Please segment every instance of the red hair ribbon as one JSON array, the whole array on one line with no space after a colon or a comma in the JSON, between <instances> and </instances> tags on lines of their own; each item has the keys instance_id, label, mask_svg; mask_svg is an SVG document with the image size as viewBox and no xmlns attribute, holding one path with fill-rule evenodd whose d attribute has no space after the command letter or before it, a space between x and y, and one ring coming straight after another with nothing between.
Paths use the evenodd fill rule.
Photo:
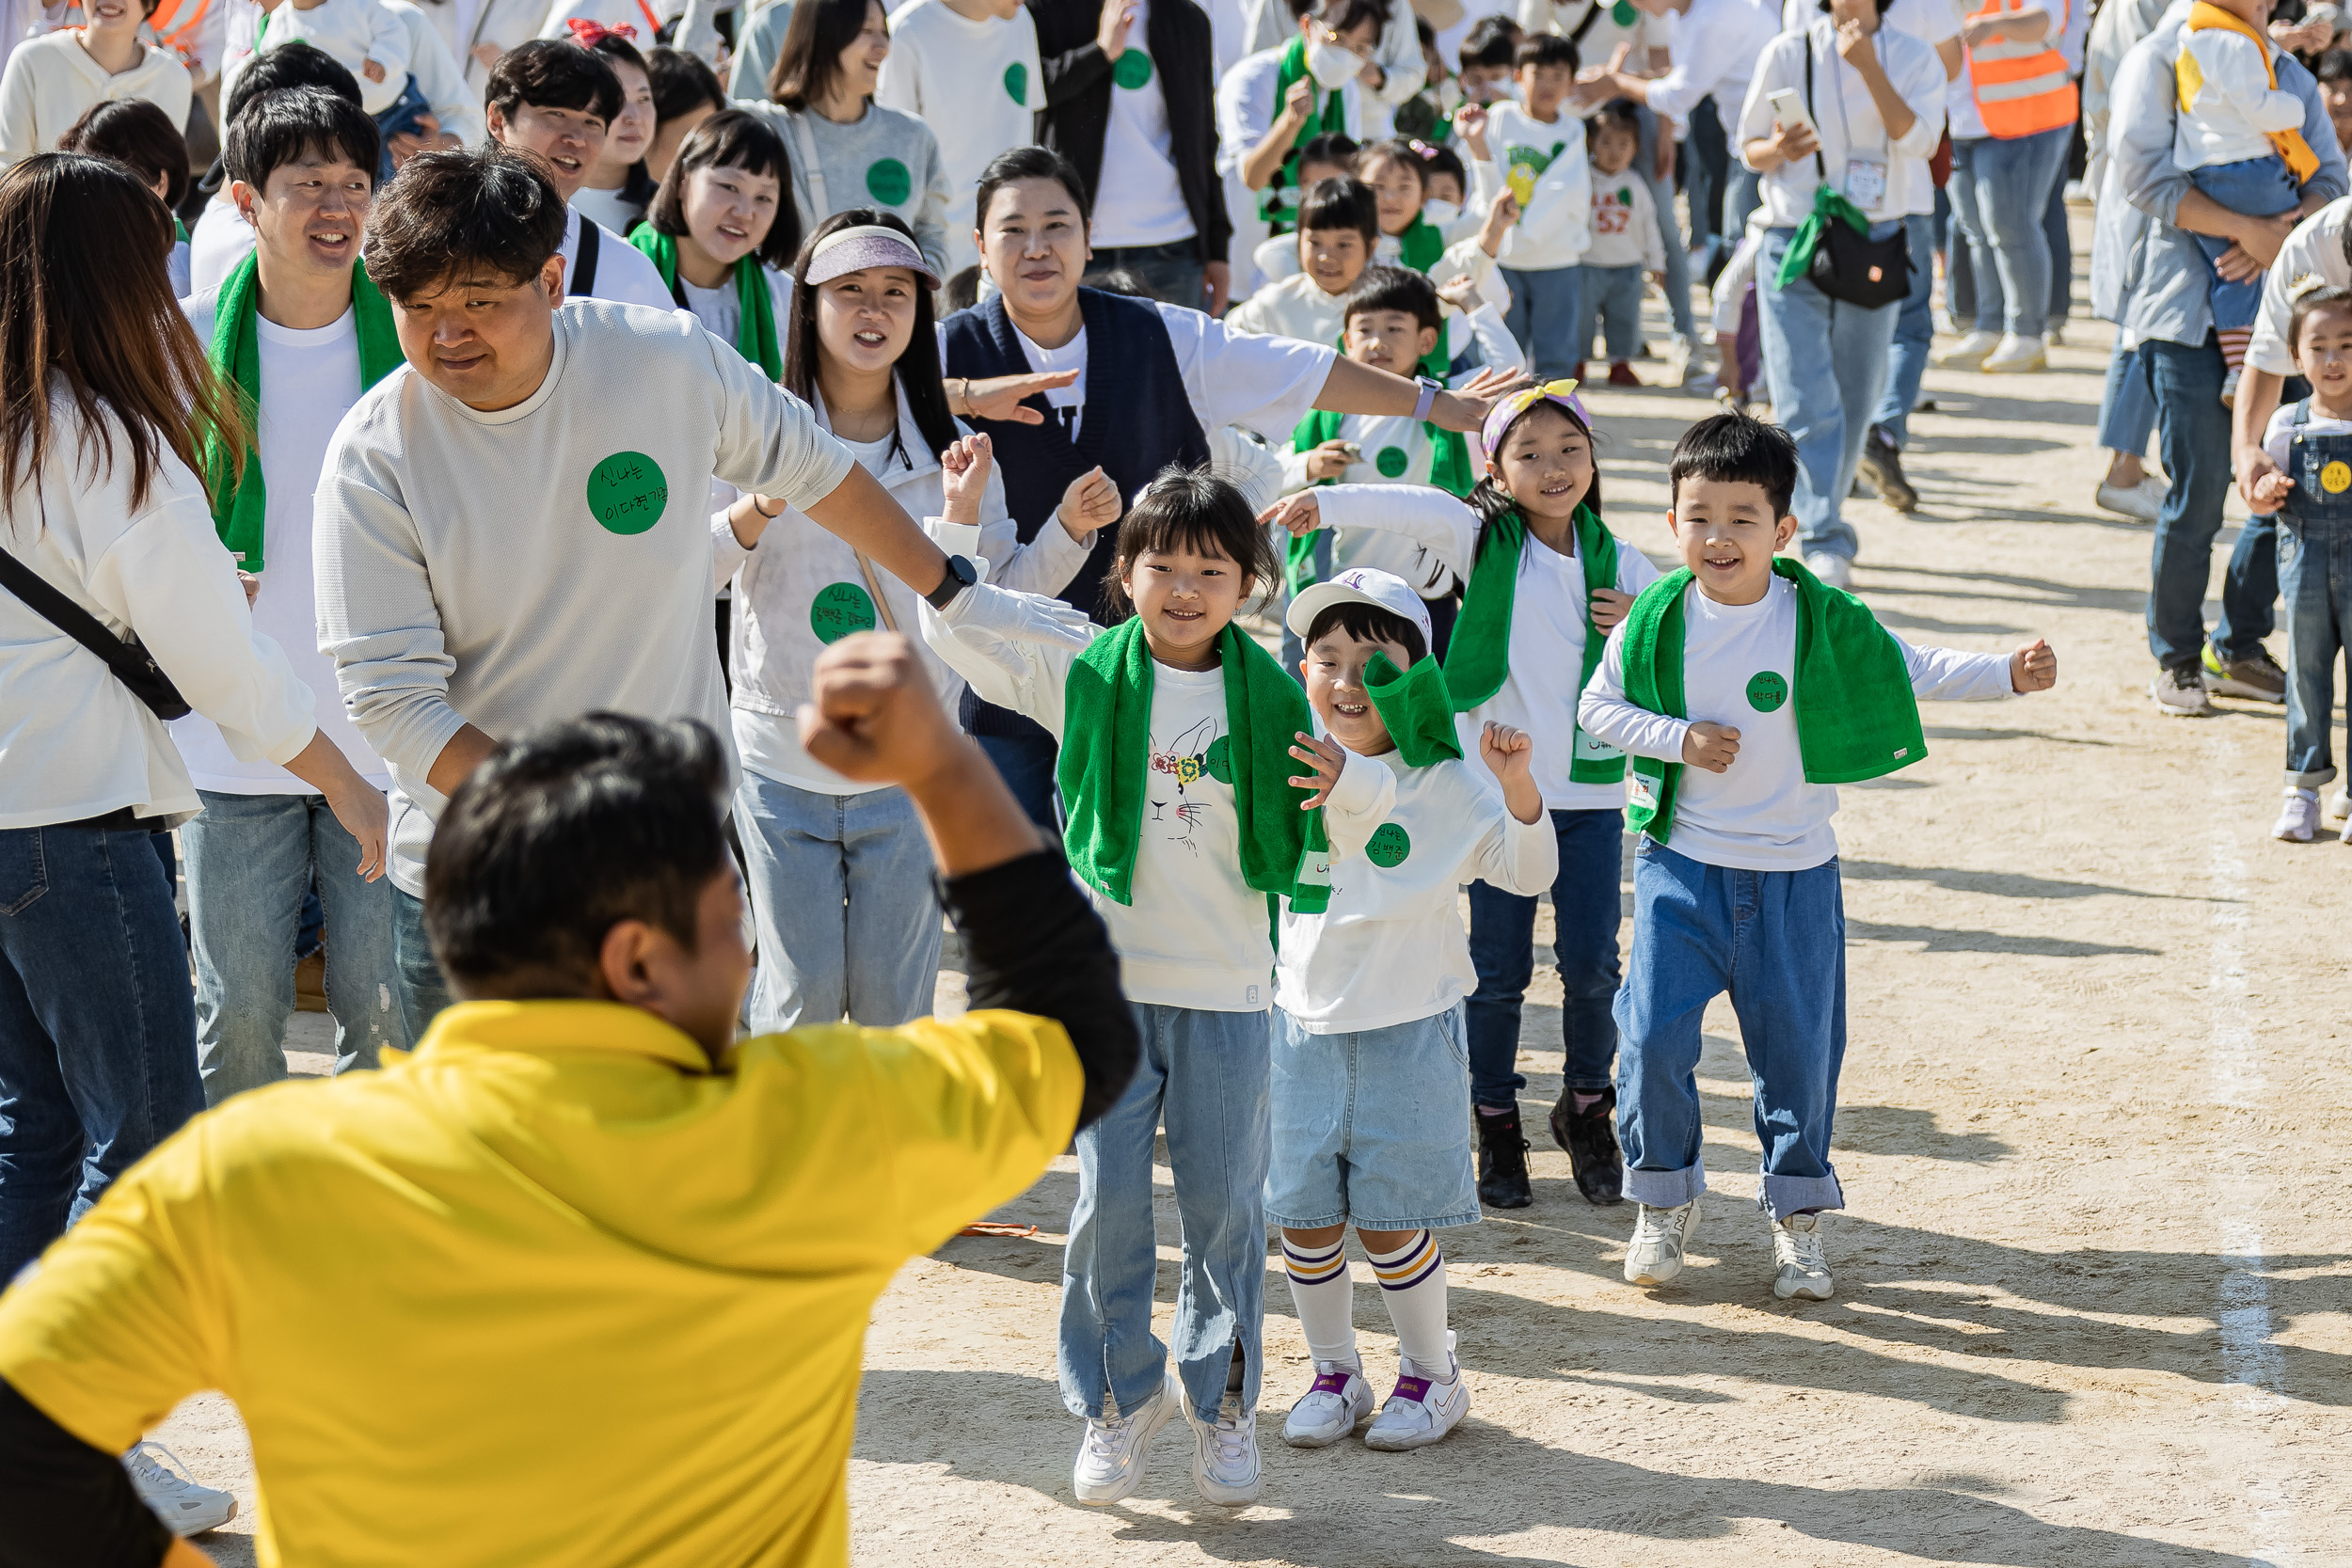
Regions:
<instances>
[{"instance_id":1,"label":"red hair ribbon","mask_svg":"<svg viewBox=\"0 0 2352 1568\"><path fill-rule=\"evenodd\" d=\"M566 24L576 43L585 49L593 49L603 40L609 37L630 40L635 38L637 30L630 24L609 26L592 19L575 17L567 20Z\"/></svg>"}]
</instances>

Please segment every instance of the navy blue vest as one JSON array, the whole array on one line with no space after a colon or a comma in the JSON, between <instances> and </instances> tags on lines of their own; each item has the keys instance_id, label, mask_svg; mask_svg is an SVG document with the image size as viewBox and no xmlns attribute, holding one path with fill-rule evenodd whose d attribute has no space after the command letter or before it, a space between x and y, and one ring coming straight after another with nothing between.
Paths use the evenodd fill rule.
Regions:
<instances>
[{"instance_id":1,"label":"navy blue vest","mask_svg":"<svg viewBox=\"0 0 2352 1568\"><path fill-rule=\"evenodd\" d=\"M1167 466L1200 467L1210 459L1207 439L1189 404L1166 325L1153 303L1081 287L1077 292L1087 339L1086 411L1074 442L1041 393L1025 403L1045 416L1041 425L971 418L967 422L991 437L1020 540L1026 544L1050 523L1070 483L1099 464L1123 498L1131 499ZM945 375L978 379L1032 372L998 294L943 322ZM1058 597L1107 623L1101 587L1116 549L1116 526L1100 531L1091 554ZM973 734L1043 734L1025 720L967 694L962 718Z\"/></svg>"}]
</instances>

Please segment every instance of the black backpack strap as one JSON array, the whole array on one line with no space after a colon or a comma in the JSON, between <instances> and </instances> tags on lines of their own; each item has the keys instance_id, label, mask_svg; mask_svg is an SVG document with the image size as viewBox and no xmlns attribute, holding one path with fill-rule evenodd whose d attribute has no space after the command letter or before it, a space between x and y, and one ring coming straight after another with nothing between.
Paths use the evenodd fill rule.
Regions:
<instances>
[{"instance_id":1,"label":"black backpack strap","mask_svg":"<svg viewBox=\"0 0 2352 1568\"><path fill-rule=\"evenodd\" d=\"M1808 114L1813 119L1817 144L1814 159L1817 168L1817 179L1823 183L1827 182L1825 163L1820 150L1820 118L1814 103L1814 63L1810 44L1809 26L1803 35L1805 53L1805 103Z\"/></svg>"},{"instance_id":2,"label":"black backpack strap","mask_svg":"<svg viewBox=\"0 0 2352 1568\"><path fill-rule=\"evenodd\" d=\"M567 283L565 293L571 296L586 296L593 293L600 247L601 226L583 213L580 214L580 231L574 276Z\"/></svg>"},{"instance_id":3,"label":"black backpack strap","mask_svg":"<svg viewBox=\"0 0 2352 1568\"><path fill-rule=\"evenodd\" d=\"M112 673L161 720L176 719L193 711L169 679L135 638L126 641L114 636L105 626L8 550L0 547L0 584L43 619L105 662Z\"/></svg>"}]
</instances>

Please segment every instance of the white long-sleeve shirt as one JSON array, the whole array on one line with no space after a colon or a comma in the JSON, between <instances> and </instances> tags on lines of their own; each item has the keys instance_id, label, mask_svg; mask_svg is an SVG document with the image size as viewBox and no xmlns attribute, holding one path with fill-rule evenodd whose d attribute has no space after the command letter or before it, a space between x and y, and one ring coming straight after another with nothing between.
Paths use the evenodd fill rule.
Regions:
<instances>
[{"instance_id":1,"label":"white long-sleeve shirt","mask_svg":"<svg viewBox=\"0 0 2352 1568\"><path fill-rule=\"evenodd\" d=\"M1034 116L1046 107L1035 22L1026 7L1018 7L1009 20L990 15L974 22L939 0L907 0L890 17L891 47L879 75L874 103L919 118L940 132L939 152L948 192L944 214L947 269L953 271L977 262L975 203L979 176L998 154L1035 140Z\"/></svg>"},{"instance_id":2,"label":"white long-sleeve shirt","mask_svg":"<svg viewBox=\"0 0 2352 1568\"><path fill-rule=\"evenodd\" d=\"M1213 746L1246 744L1229 733L1222 670L1184 671L1154 665L1144 816L1129 905L1089 894L1121 959L1121 988L1132 1001L1213 1011L1255 1011L1269 1006L1275 953L1268 939L1266 896L1241 880L1235 792L1207 763ZM969 590L942 612L922 607L923 640L984 699L1022 713L1062 739L1068 673L1084 644L1052 644L1022 639L1009 625L985 618L1012 603L1008 597ZM1395 775L1378 760L1349 754L1324 810L1332 871L1361 851L1395 799Z\"/></svg>"},{"instance_id":3,"label":"white long-sleeve shirt","mask_svg":"<svg viewBox=\"0 0 2352 1568\"><path fill-rule=\"evenodd\" d=\"M1688 116L1703 98L1714 96L1720 112L1743 101L1748 92L1750 75L1766 44L1780 31L1778 0L1693 0L1687 10L1666 16L1672 64L1667 74L1651 82L1645 89L1645 104L1660 117L1673 120L1679 135L1687 127Z\"/></svg>"},{"instance_id":4,"label":"white long-sleeve shirt","mask_svg":"<svg viewBox=\"0 0 2352 1568\"><path fill-rule=\"evenodd\" d=\"M1636 266L1654 272L1664 267L1663 243L1654 200L1646 184L1629 167L1612 175L1594 166L1589 172L1593 187L1590 244L1581 263L1586 266L1614 268Z\"/></svg>"},{"instance_id":5,"label":"white long-sleeve shirt","mask_svg":"<svg viewBox=\"0 0 2352 1568\"><path fill-rule=\"evenodd\" d=\"M1226 72L1216 87L1216 104L1218 138L1217 166L1220 172L1238 170L1251 150L1266 138L1283 107L1276 91L1284 43L1248 56ZM1352 78L1341 87L1344 134L1359 142L1367 139L1364 92L1359 81ZM1317 86L1315 103L1317 124L1326 90Z\"/></svg>"},{"instance_id":6,"label":"white long-sleeve shirt","mask_svg":"<svg viewBox=\"0 0 2352 1568\"><path fill-rule=\"evenodd\" d=\"M1382 759L1395 778L1393 803L1359 855L1332 863L1330 903L1322 913L1298 913L1285 907L1280 919L1276 1003L1309 1034L1321 1034L1381 1028L1435 1016L1470 995L1478 983L1456 900L1459 884L1478 880L1529 897L1549 890L1558 871L1557 835L1547 815L1522 824L1506 810L1499 786L1473 748L1463 757L1408 768L1391 752Z\"/></svg>"},{"instance_id":7,"label":"white long-sleeve shirt","mask_svg":"<svg viewBox=\"0 0 2352 1568\"><path fill-rule=\"evenodd\" d=\"M1768 94L1785 88L1804 96L1808 45L1813 68L1812 115L1820 141L1819 155L1786 161L1761 177L1761 197L1774 227L1795 227L1809 215L1824 166L1829 181L1875 221L1904 216L1915 167L1923 172L1943 134L1946 82L1942 62L1931 47L1910 34L1882 26L1871 40L1888 79L1915 118L1903 135L1891 138L1862 74L1841 58L1836 48L1835 23L1823 15L1801 34L1779 34L1763 52L1749 85L1731 143L1738 153L1751 141L1773 135L1775 119ZM1857 162L1883 166L1874 180L1852 173Z\"/></svg>"},{"instance_id":8,"label":"white long-sleeve shirt","mask_svg":"<svg viewBox=\"0 0 2352 1568\"><path fill-rule=\"evenodd\" d=\"M2272 86L2266 49L2253 40L2223 27L2183 30L2178 60L2191 62L2201 84L2175 119L2174 163L2184 170L2276 155L2266 133L2301 129L2305 104L2297 93Z\"/></svg>"},{"instance_id":9,"label":"white long-sleeve shirt","mask_svg":"<svg viewBox=\"0 0 2352 1568\"><path fill-rule=\"evenodd\" d=\"M255 629L232 561L217 537L202 481L166 449L160 455L143 505L132 505L128 431L111 409L104 413L116 459L103 474L91 474L93 437L60 382L54 382L50 407L51 436L42 463L11 495L0 521L0 545L118 636L135 634L192 707L216 725L238 759L282 764L302 752L315 733L312 694L294 674L279 645ZM157 828L176 826L201 809L189 774L165 725L116 676L103 660L9 593L0 590L0 829L79 821L127 807Z\"/></svg>"},{"instance_id":10,"label":"white long-sleeve shirt","mask_svg":"<svg viewBox=\"0 0 2352 1568\"><path fill-rule=\"evenodd\" d=\"M361 106L372 116L382 114L396 103L405 87L412 45L407 26L396 13L372 0L325 0L308 10L290 3L275 8L258 40L262 53L299 40L319 49L351 71L359 87ZM370 60L381 68L381 80L372 80L362 70Z\"/></svg>"},{"instance_id":11,"label":"white long-sleeve shirt","mask_svg":"<svg viewBox=\"0 0 2352 1568\"><path fill-rule=\"evenodd\" d=\"M1585 732L1633 755L1681 762L1684 738L1693 721L1708 721L1739 730L1739 752L1723 774L1686 765L1679 775L1668 847L1701 863L1743 869L1792 872L1822 864L1838 853L1833 820L1838 802L1837 787L1806 781L1797 728L1796 644L1799 601L1794 584L1775 576L1762 599L1752 605L1725 605L1707 597L1694 584L1684 590L1684 704L1688 719L1652 713L1625 700L1623 628L1612 633L1602 662L1581 700L1580 720ZM1951 701L1996 700L2012 695L2009 655L1913 647L1898 639L1916 698Z\"/></svg>"},{"instance_id":12,"label":"white long-sleeve shirt","mask_svg":"<svg viewBox=\"0 0 2352 1568\"><path fill-rule=\"evenodd\" d=\"M1549 271L1579 264L1589 244L1591 192L1583 122L1564 107L1550 123L1533 119L1516 102L1504 101L1490 107L1485 136L1502 181L1520 200L1522 214L1507 232L1497 261L1514 271Z\"/></svg>"},{"instance_id":13,"label":"white long-sleeve shirt","mask_svg":"<svg viewBox=\"0 0 2352 1568\"><path fill-rule=\"evenodd\" d=\"M555 312L552 361L540 388L519 404L491 413L473 410L403 366L358 401L331 443L316 499L316 580L320 646L334 658L343 699L363 736L392 768L392 879L421 897L423 858L443 798L425 782L434 761L466 722L503 739L541 723L600 709L702 721L723 737L729 728L713 633L713 553L706 503L714 478L807 508L834 491L853 461L808 410L687 315L580 299Z\"/></svg>"},{"instance_id":14,"label":"white long-sleeve shirt","mask_svg":"<svg viewBox=\"0 0 2352 1568\"><path fill-rule=\"evenodd\" d=\"M90 108L103 102L139 99L154 103L177 126L185 124L193 96L192 76L174 53L149 45L130 70L110 76L81 45L79 28L67 28L24 41L10 54L0 76L0 167L40 152L54 150L60 137Z\"/></svg>"}]
</instances>

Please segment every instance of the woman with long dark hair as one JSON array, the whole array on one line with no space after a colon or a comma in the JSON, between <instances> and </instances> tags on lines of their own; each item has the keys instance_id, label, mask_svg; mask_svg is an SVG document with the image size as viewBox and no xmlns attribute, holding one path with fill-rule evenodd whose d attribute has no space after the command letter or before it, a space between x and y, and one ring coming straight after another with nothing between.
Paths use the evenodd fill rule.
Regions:
<instances>
[{"instance_id":1,"label":"woman with long dark hair","mask_svg":"<svg viewBox=\"0 0 2352 1568\"><path fill-rule=\"evenodd\" d=\"M628 236L644 216L656 193L658 177L649 172L646 162L659 121L648 62L633 42L634 27L607 28L600 23L576 18L569 24L574 41L604 57L622 86L621 108L608 124L604 143L570 204L615 233Z\"/></svg>"},{"instance_id":2,"label":"woman with long dark hair","mask_svg":"<svg viewBox=\"0 0 2352 1568\"><path fill-rule=\"evenodd\" d=\"M197 1065L194 1001L172 893L150 837L196 815L199 800L159 712L197 710L216 722L239 756L277 762L320 791L361 849L361 871L381 875L388 806L313 721L314 704L276 643L257 632L198 470L208 436L243 451L246 422L174 302L166 277L170 217L147 186L119 164L74 154L40 154L0 176L0 1280L32 1259L126 1167L206 1104Z\"/></svg>"},{"instance_id":3,"label":"woman with long dark hair","mask_svg":"<svg viewBox=\"0 0 2352 1568\"><path fill-rule=\"evenodd\" d=\"M919 641L919 594L828 533L793 515L757 546L771 520L748 496L714 521L721 578L734 577L731 722L743 770L735 810L748 865L761 957L750 1021L761 1032L849 1017L865 1025L892 1026L930 1010L941 939L925 837L904 791L858 784L834 773L801 750L794 713L810 697L813 664L826 645L856 631L896 628L915 641L934 686L952 703L962 682ZM985 440L948 414L930 297L937 281L904 221L866 207L829 217L800 250L781 379L913 516L925 517L942 549L978 560L993 580L1045 593L1057 592L1087 559L1094 529L1118 517L1119 495L1097 469L1070 485L1056 526L1021 546ZM716 117L689 141L700 139L729 116Z\"/></svg>"}]
</instances>

